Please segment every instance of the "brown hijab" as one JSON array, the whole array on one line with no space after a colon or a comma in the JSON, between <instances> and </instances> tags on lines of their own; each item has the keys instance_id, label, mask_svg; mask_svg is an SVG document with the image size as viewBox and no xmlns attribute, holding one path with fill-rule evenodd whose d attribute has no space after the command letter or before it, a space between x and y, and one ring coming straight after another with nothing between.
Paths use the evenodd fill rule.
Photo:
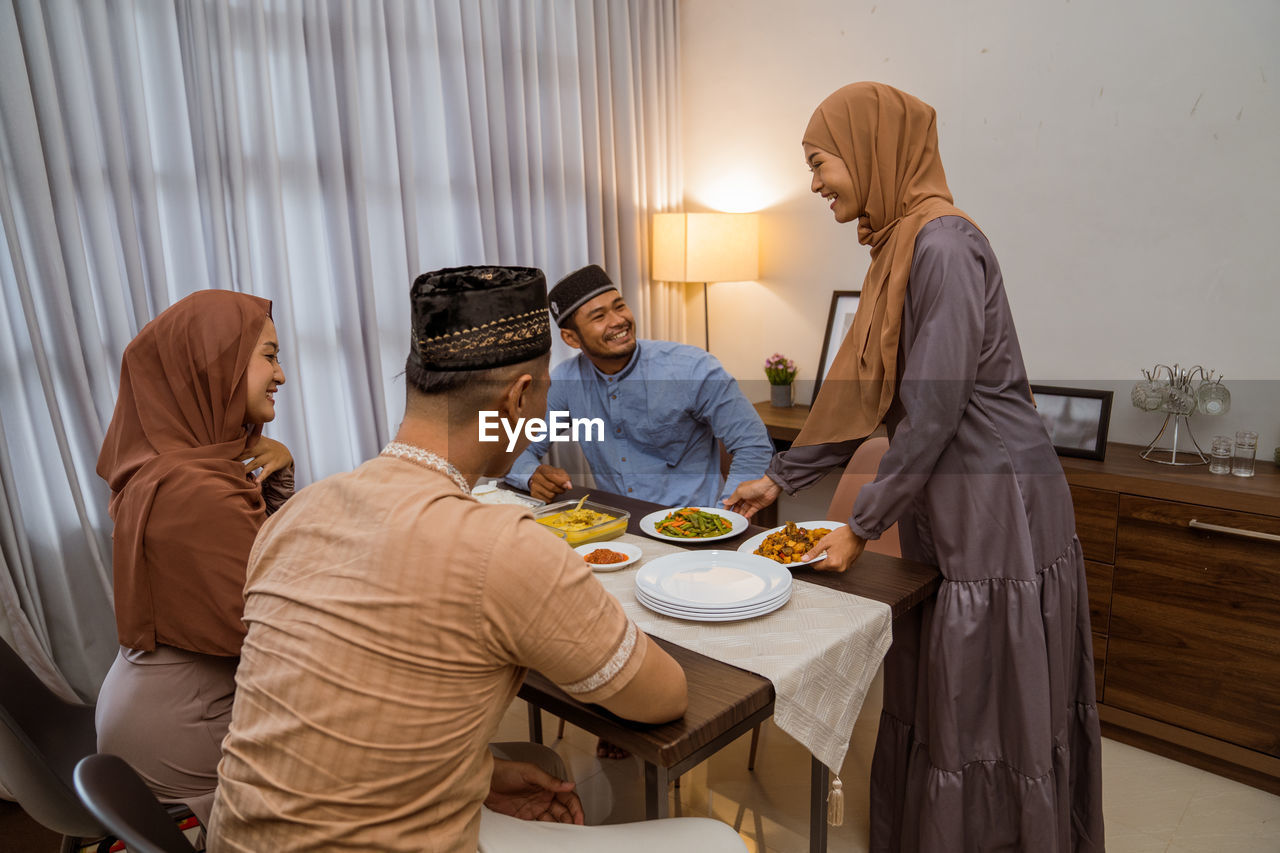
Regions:
<instances>
[{"instance_id":1,"label":"brown hijab","mask_svg":"<svg viewBox=\"0 0 1280 853\"><path fill-rule=\"evenodd\" d=\"M849 170L861 209L858 224L859 242L870 247L872 261L865 278L852 327L841 344L796 445L814 445L866 437L882 422L895 394L899 337L906 291L918 232L930 221L942 216L967 216L954 206L939 156L935 112L931 107L910 95L880 83L865 82L846 85L826 98L814 111L802 141L839 156Z\"/></svg>"},{"instance_id":2,"label":"brown hijab","mask_svg":"<svg viewBox=\"0 0 1280 853\"><path fill-rule=\"evenodd\" d=\"M238 656L243 637L243 589L249 551L266 514L261 492L238 458L262 432L262 425L246 425L246 371L271 307L269 300L226 290L197 291L171 306L143 328L124 351L118 401L96 467L112 490L109 510L115 524L113 542L115 608L120 645L150 652L158 643L213 655Z\"/></svg>"}]
</instances>

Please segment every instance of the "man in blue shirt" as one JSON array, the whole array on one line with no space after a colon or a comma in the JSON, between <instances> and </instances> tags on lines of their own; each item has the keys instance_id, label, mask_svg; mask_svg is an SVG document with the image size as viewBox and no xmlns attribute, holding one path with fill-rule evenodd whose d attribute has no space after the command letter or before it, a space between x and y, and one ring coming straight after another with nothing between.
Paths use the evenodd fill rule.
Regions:
<instances>
[{"instance_id":1,"label":"man in blue shirt","mask_svg":"<svg viewBox=\"0 0 1280 853\"><path fill-rule=\"evenodd\" d=\"M579 442L599 488L668 506L717 506L742 482L762 476L774 451L760 416L716 358L699 348L673 342L636 339L634 317L618 290L599 266L589 265L564 277L547 296L563 341L581 352L552 369L547 412L568 411L572 418L599 418L604 422L603 440ZM539 462L549 448L546 440L531 444L516 461L505 481L549 501L572 485L568 472ZM726 482L721 483L719 443L733 456Z\"/></svg>"}]
</instances>

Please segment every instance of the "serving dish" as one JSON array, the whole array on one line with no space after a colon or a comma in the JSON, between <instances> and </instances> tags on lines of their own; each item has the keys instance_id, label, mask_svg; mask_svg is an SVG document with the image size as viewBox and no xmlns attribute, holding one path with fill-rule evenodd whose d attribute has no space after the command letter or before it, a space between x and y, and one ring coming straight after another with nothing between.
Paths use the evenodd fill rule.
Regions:
<instances>
[{"instance_id":1,"label":"serving dish","mask_svg":"<svg viewBox=\"0 0 1280 853\"><path fill-rule=\"evenodd\" d=\"M565 500L546 505L534 511L535 520L552 530L560 533L572 547L589 542L602 541L618 537L626 531L630 515L628 511L615 508L589 501ZM561 515L576 509L586 510L609 517L583 527L572 525L566 527L556 522Z\"/></svg>"}]
</instances>

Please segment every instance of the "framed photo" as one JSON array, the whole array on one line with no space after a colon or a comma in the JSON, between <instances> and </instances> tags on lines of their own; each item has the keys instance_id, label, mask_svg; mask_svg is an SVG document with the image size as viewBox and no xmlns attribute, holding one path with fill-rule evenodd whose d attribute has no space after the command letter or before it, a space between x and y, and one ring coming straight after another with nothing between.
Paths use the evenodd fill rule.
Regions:
<instances>
[{"instance_id":1,"label":"framed photo","mask_svg":"<svg viewBox=\"0 0 1280 853\"><path fill-rule=\"evenodd\" d=\"M1032 384L1031 388L1038 413L1045 425L1058 455L1103 460L1105 455L1113 392Z\"/></svg>"},{"instance_id":2,"label":"framed photo","mask_svg":"<svg viewBox=\"0 0 1280 853\"><path fill-rule=\"evenodd\" d=\"M843 340L851 328L859 302L860 291L833 291L831 302L811 403L816 400L823 380L827 373Z\"/></svg>"}]
</instances>

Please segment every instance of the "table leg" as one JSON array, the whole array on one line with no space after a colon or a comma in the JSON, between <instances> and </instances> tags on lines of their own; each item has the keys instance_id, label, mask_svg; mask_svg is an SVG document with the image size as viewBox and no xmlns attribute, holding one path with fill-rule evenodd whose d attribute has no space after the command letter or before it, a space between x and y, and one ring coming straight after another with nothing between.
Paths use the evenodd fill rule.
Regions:
<instances>
[{"instance_id":1,"label":"table leg","mask_svg":"<svg viewBox=\"0 0 1280 853\"><path fill-rule=\"evenodd\" d=\"M542 744L543 739L541 709L531 703L526 703L528 710L528 723L530 740L535 743Z\"/></svg>"},{"instance_id":2,"label":"table leg","mask_svg":"<svg viewBox=\"0 0 1280 853\"><path fill-rule=\"evenodd\" d=\"M828 768L816 758L811 757L810 838L810 853L827 853L827 806L826 799L830 781Z\"/></svg>"},{"instance_id":3,"label":"table leg","mask_svg":"<svg viewBox=\"0 0 1280 853\"><path fill-rule=\"evenodd\" d=\"M667 769L649 762L645 762L645 798L646 820L665 818L669 816L668 788L669 784L669 775Z\"/></svg>"}]
</instances>

